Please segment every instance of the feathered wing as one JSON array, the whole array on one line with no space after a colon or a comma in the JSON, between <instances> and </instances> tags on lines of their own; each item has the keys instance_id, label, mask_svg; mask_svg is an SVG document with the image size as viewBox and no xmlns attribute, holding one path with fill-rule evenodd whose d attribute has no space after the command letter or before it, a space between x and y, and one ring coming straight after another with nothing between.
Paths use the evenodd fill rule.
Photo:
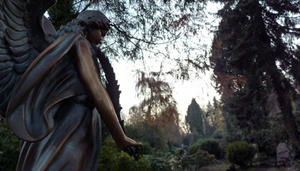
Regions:
<instances>
[{"instance_id":1,"label":"feathered wing","mask_svg":"<svg viewBox=\"0 0 300 171\"><path fill-rule=\"evenodd\" d=\"M34 59L49 43L45 40L45 30L43 30L43 14L55 1L35 0L0 0L0 109L1 114L4 114L13 89L16 83Z\"/></svg>"}]
</instances>

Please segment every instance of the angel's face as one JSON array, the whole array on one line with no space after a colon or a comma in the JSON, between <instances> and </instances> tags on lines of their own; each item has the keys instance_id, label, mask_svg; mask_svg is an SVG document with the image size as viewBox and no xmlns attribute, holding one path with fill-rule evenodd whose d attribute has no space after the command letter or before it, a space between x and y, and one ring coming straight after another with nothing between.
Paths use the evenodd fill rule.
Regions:
<instances>
[{"instance_id":1,"label":"angel's face","mask_svg":"<svg viewBox=\"0 0 300 171\"><path fill-rule=\"evenodd\" d=\"M86 37L89 42L94 45L98 45L101 44L102 40L103 40L106 33L104 32L100 29L89 29L87 33Z\"/></svg>"}]
</instances>

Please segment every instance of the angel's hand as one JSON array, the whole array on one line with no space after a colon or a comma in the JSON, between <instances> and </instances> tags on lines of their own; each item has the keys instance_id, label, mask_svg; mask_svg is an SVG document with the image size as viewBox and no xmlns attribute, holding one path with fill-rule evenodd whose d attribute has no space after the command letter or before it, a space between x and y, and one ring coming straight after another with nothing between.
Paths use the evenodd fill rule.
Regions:
<instances>
[{"instance_id":1,"label":"angel's hand","mask_svg":"<svg viewBox=\"0 0 300 171\"><path fill-rule=\"evenodd\" d=\"M122 141L117 142L118 147L122 150L126 152L130 155L134 157L136 161L137 160L141 157L141 156L143 149L142 144L137 142L126 136L125 137Z\"/></svg>"}]
</instances>

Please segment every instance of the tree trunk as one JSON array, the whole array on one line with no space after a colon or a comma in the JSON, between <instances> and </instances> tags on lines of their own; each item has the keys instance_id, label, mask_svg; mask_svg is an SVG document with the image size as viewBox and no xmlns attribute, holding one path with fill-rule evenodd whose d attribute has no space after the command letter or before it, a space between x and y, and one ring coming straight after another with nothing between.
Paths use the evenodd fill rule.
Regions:
<instances>
[{"instance_id":1,"label":"tree trunk","mask_svg":"<svg viewBox=\"0 0 300 171\"><path fill-rule=\"evenodd\" d=\"M285 127L291 143L298 150L300 150L300 143L299 132L297 128L295 116L293 114L292 107L291 92L293 92L289 89L292 88L288 85L288 81L277 68L274 64L273 67L269 67L268 69L268 73L270 74L272 81L273 86L277 95L277 98L281 112L282 117L283 121Z\"/></svg>"}]
</instances>

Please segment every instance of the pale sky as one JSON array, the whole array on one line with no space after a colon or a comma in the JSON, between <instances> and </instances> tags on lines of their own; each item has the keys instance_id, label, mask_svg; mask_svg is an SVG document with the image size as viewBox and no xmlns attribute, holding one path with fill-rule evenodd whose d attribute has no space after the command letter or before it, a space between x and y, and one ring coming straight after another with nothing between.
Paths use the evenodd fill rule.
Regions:
<instances>
[{"instance_id":1,"label":"pale sky","mask_svg":"<svg viewBox=\"0 0 300 171\"><path fill-rule=\"evenodd\" d=\"M136 90L135 85L137 81L136 69L151 71L158 71L159 66L163 63L168 63L163 66L165 67L172 66L171 62L164 59L157 58L156 60L155 58L147 59L147 58L143 61L134 61L136 62L126 60L112 61L112 64L115 70L117 78L119 82L121 91L120 102L123 108L122 113L124 119L128 118L128 114L129 108L135 105L138 105L141 100L142 99L138 99ZM174 78L170 78L166 80L170 85L173 89L173 96L177 103L177 107L180 114L180 118L181 122L184 121L184 118L187 112L188 105L191 103L192 98L195 98L197 102L203 108L207 105L209 101L212 102L213 98L219 99L219 96L213 86L213 82L210 80L212 72L207 71L205 74L201 73L199 77L191 79L187 81L177 80L177 82ZM209 53L213 37L213 33L206 30L199 30L198 35L190 38L190 43L196 42L202 46L207 48L205 51ZM211 24L217 26L219 21L215 19L214 15L222 6L213 3L209 3L206 10L207 17L206 21ZM173 51L171 56L175 58L181 57L183 52L177 52ZM203 54L204 52L202 49L193 53ZM165 47L157 47L159 50Z\"/></svg>"},{"instance_id":2,"label":"pale sky","mask_svg":"<svg viewBox=\"0 0 300 171\"><path fill-rule=\"evenodd\" d=\"M181 123L183 121L186 114L188 106L191 102L194 97L201 107L205 107L208 102L211 101L215 96L218 100L219 95L216 92L212 85L213 84L210 79L212 72L206 72L206 74L200 73L198 78L193 78L187 81L168 79L166 80L170 85L173 89L173 96L177 103L177 107L180 114ZM163 62L167 63L168 61L162 61L165 59L157 59L153 59L142 61L135 61L125 60L111 61L115 71L118 82L119 81L121 93L120 100L121 106L123 107L122 114L124 119L128 118L128 112L130 108L135 105L138 105L141 100L142 99L138 99L136 90L135 85L137 81L137 69L149 71L156 68ZM210 49L213 36L214 35L206 30L199 30L199 34L198 37L191 38L191 42L196 41L201 41L200 45L201 44ZM214 3L208 3L207 8L207 21L211 23L216 22L215 24L218 25L218 23L212 14L215 14L221 6ZM175 52L171 54L176 58L181 56L181 54L177 52L176 54ZM202 54L204 51L193 52L196 53ZM159 51L165 47L158 47ZM168 64L167 66L172 66L172 64Z\"/></svg>"},{"instance_id":3,"label":"pale sky","mask_svg":"<svg viewBox=\"0 0 300 171\"><path fill-rule=\"evenodd\" d=\"M212 85L213 84L209 77L212 75L208 74L200 74L199 78L186 81L179 80L175 81L174 79L167 80L173 88L173 96L177 102L177 106L180 116L181 121L184 121L184 117L186 114L188 106L191 102L194 97L201 107L205 107L207 103L215 97L218 99L218 95ZM143 69L141 62L134 62L126 60L121 60L113 62L113 67L115 68L116 76L119 82L121 91L120 102L123 108L122 113L123 120L124 119L128 118L128 114L129 108L135 105L138 105L141 100L137 98L137 92L135 86L137 80L136 69ZM155 66L155 63L150 64Z\"/></svg>"}]
</instances>

